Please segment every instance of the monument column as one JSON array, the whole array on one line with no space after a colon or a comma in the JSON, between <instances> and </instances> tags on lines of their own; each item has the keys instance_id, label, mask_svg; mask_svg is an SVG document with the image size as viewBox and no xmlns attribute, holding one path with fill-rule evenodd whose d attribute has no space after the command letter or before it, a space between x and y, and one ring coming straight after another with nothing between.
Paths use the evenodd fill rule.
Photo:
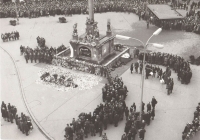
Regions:
<instances>
[{"instance_id":1,"label":"monument column","mask_svg":"<svg viewBox=\"0 0 200 140\"><path fill-rule=\"evenodd\" d=\"M94 0L88 0L88 2L89 8L88 6L89 10L89 19L93 21L94 21L94 7L93 9L94 5Z\"/></svg>"}]
</instances>

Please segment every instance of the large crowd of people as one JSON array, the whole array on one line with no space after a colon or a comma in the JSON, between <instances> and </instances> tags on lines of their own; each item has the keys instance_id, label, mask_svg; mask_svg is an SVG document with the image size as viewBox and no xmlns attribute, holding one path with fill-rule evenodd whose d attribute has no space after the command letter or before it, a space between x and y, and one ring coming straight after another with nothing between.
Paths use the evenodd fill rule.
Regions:
<instances>
[{"instance_id":1,"label":"large crowd of people","mask_svg":"<svg viewBox=\"0 0 200 140\"><path fill-rule=\"evenodd\" d=\"M92 137L98 133L100 137L107 139L106 134L102 132L109 127L108 124L113 124L116 128L120 120L123 120L125 115L127 121L125 128L125 133L122 137L122 140L128 140L135 139L137 132L140 139L143 140L146 132L145 125L150 125L151 119L153 120L155 116L155 106L157 103L156 99L153 97L152 101L147 104L147 112L142 114L143 122L139 121L139 114L136 110L136 105L134 104L128 109L125 102L128 91L121 78L117 77L113 78L110 73L109 69L105 67L94 65L81 61L66 58L65 60L61 58L53 59L54 55L66 49L63 45L56 49L52 47L51 48L45 47L45 39L41 38L37 38L38 44L40 47L33 49L27 46L20 46L20 54L24 55L27 64L30 59L31 63L34 61L44 62L49 64L60 65L72 69L76 68L78 70L106 77L108 79L108 83L102 89L102 99L104 103L102 103L96 107L93 113L81 113L78 117L78 119L73 118L72 122L65 127L65 138L71 140L75 137L78 140L83 140L84 137L87 138L89 133ZM0 7L0 18L12 17L16 17L17 14L21 17L25 17L34 18L44 16L66 15L79 14L84 14L88 13L87 8L87 1L83 0L75 1L70 0L66 1L58 1L52 0L47 2L41 2L29 3L21 2L17 4L19 13L15 13L15 3L3 3ZM198 33L200 32L200 15L188 13L187 18L180 22L178 21L162 21L157 22L152 20L151 15L146 15L144 10L145 8L144 4L138 0L127 0L123 1L107 0L96 0L94 9L96 13L99 13L112 11L119 12L135 12L139 17L165 29L177 29L191 31ZM177 74L178 78L182 84L188 84L192 76L192 72L189 63L179 56L175 55L157 52L152 53L147 53L145 61L148 63L145 68L146 74L146 80L151 73L153 77L157 77L164 81L167 85L167 89L172 92L174 83L172 78L170 78L172 68ZM16 123L16 124L21 131L27 135L28 135L32 127L31 121L29 117L21 113L21 117L18 117L16 107L9 105L7 106L3 101L1 107L2 116L4 120L13 123L14 118ZM193 123L186 126L187 127L184 131L183 135L185 136L184 140L198 130L199 130L199 120L200 104L199 104ZM136 73L142 73L143 64L142 63L144 53L140 53L136 50L133 57L138 57L139 61L131 65L131 74L134 68ZM12 36L7 34L1 36L4 41L12 39ZM156 4L165 2L169 1L154 0L150 0L147 2ZM167 67L165 71L155 65L162 65ZM13 32L14 40L19 39L19 32L17 37L15 36L16 32ZM49 73L45 73L41 78L45 80ZM53 75L52 76L57 82L57 75ZM143 112L145 105L143 102ZM60 82L62 82L62 76ZM71 80L69 83L72 84Z\"/></svg>"},{"instance_id":2,"label":"large crowd of people","mask_svg":"<svg viewBox=\"0 0 200 140\"><path fill-rule=\"evenodd\" d=\"M21 116L18 116L17 112L17 108L9 103L8 104L7 106L4 102L5 101L2 101L1 108L2 117L5 121L9 122L14 123L14 119L15 121L15 122L17 126L17 127L21 132L27 136L28 136L33 129L33 128L30 117L25 115L26 114L21 113Z\"/></svg>"},{"instance_id":3,"label":"large crowd of people","mask_svg":"<svg viewBox=\"0 0 200 140\"><path fill-rule=\"evenodd\" d=\"M181 81L182 84L189 84L192 77L192 71L191 71L189 62L184 60L182 57L176 55L176 56L171 54L156 52L149 52L151 53L146 53L145 58L146 67L145 68L145 77L147 80L149 76L155 77L159 78L161 83L166 84L166 87L168 95L170 95L171 94L173 90L174 84L173 78L169 77L171 76L171 69L173 69L175 73L177 73L178 80ZM136 47L133 52L134 52L134 57L138 58L138 61L134 64L132 63L130 67L130 72L132 73L135 68L135 72L138 73L142 74L143 65L143 61L144 53L139 51ZM167 66L165 71L157 65Z\"/></svg>"},{"instance_id":4,"label":"large crowd of people","mask_svg":"<svg viewBox=\"0 0 200 140\"><path fill-rule=\"evenodd\" d=\"M88 12L87 9L88 4L87 0L81 0L75 1L71 0L61 1L52 0L50 1L41 2L29 3L21 2L17 4L18 9L19 13L18 12L19 17L37 17L51 15L51 16L58 15L64 15L81 14L85 14ZM107 12L112 11L120 11L131 12L142 5L143 1L141 4L138 0L115 1L116 0L95 0L94 7L95 13ZM16 13L15 4L13 3L3 3L0 8L1 8L0 15L1 18L8 17L16 17ZM152 2L157 3L163 2L165 1L157 0L152 0Z\"/></svg>"},{"instance_id":5,"label":"large crowd of people","mask_svg":"<svg viewBox=\"0 0 200 140\"><path fill-rule=\"evenodd\" d=\"M139 136L140 140L144 140L146 130L145 129L146 124L147 126L150 125L151 120L154 120L155 114L155 107L158 102L157 101L155 98L154 96L151 101L146 106L147 106L147 110L145 114L144 108L145 108L145 103L143 103L142 110L143 111L142 116L141 114L142 120L140 117L140 113L138 112L136 112L136 106L134 102L133 105L132 104L129 110L127 106L125 109L126 123L124 131L125 133L122 135L121 140L135 140L136 134L138 134L138 138Z\"/></svg>"},{"instance_id":6,"label":"large crowd of people","mask_svg":"<svg viewBox=\"0 0 200 140\"><path fill-rule=\"evenodd\" d=\"M145 57L145 61L151 65L146 68L148 68L152 70L150 71L148 71L147 75L153 70L152 65L160 65L165 66L169 69L173 69L176 74L177 72L178 80L180 80L182 84L186 84L190 83L190 81L192 77L192 71L191 71L189 62L185 60L181 57L176 55L165 53L158 52L154 52L152 53L147 53ZM140 53L138 56L138 60L139 59L141 63L140 65L142 65L143 57L144 53ZM140 68L140 72L141 70L143 68ZM161 76L163 74L162 72ZM169 74L170 76L172 75L170 74ZM158 75L160 75L159 73ZM171 74L171 71L170 72Z\"/></svg>"},{"instance_id":7,"label":"large crowd of people","mask_svg":"<svg viewBox=\"0 0 200 140\"><path fill-rule=\"evenodd\" d=\"M124 116L124 112L126 107L125 99L128 91L122 80L122 79L117 76L116 77L112 79L112 81L105 85L102 89L102 99L104 103L102 103L95 108L92 114L91 112L88 113L81 113L78 118L78 119L73 118L72 122L66 126L65 131L65 137L69 139L69 140L73 140L74 135L75 136L77 140L83 140L83 139L88 137L88 133L92 136L96 136L97 132L99 135L99 137L103 137L101 138L105 140L108 138L103 138L106 136L102 136L103 130L106 130L109 126L107 125L112 124L116 127L117 127L120 120L123 120Z\"/></svg>"},{"instance_id":8,"label":"large crowd of people","mask_svg":"<svg viewBox=\"0 0 200 140\"><path fill-rule=\"evenodd\" d=\"M200 131L200 103L198 103L198 107L197 105L195 112L194 113L194 117L192 123L187 123L187 124L184 129L182 133L182 140L188 140L192 139L193 135L194 137L196 133Z\"/></svg>"},{"instance_id":9,"label":"large crowd of people","mask_svg":"<svg viewBox=\"0 0 200 140\"><path fill-rule=\"evenodd\" d=\"M196 8L200 8L200 2L197 3L193 2L190 6L190 12L189 10L185 19L181 20L159 20L155 15L150 12L145 11L146 7L146 3L152 4L162 4L170 2L169 0L149 0L146 2L145 1L133 0L118 1L114 0L95 0L94 5L94 9L95 13L112 12L110 11L117 12L123 12L136 13L139 17L140 20L141 18L148 21L147 22L148 26L150 24L148 23L154 24L165 29L183 30L193 32L200 33L200 12L196 13L194 9ZM70 0L64 1L49 0L51 1L37 1L33 3L29 2L30 3L24 2L17 3L19 17L26 17L33 18L45 16L65 15L82 14L87 14L88 12L88 4L86 0L82 0L74 1ZM16 17L16 11L15 4L13 3L3 3L0 7L0 18L11 17ZM172 2L173 8L177 8L182 6L187 4L177 4L177 2ZM189 7L187 6L189 5L185 6L183 7Z\"/></svg>"}]
</instances>

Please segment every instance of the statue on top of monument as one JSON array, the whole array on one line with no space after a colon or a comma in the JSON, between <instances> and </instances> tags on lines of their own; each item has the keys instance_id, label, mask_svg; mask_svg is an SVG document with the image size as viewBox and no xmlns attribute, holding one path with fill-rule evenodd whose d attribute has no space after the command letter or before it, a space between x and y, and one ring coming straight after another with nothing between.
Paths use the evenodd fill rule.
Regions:
<instances>
[{"instance_id":1,"label":"statue on top of monument","mask_svg":"<svg viewBox=\"0 0 200 140\"><path fill-rule=\"evenodd\" d=\"M111 31L111 24L110 19L108 19L107 24L107 31Z\"/></svg>"},{"instance_id":2,"label":"statue on top of monument","mask_svg":"<svg viewBox=\"0 0 200 140\"><path fill-rule=\"evenodd\" d=\"M75 23L73 27L74 28L73 33L73 35L77 35L78 34L77 29L77 23Z\"/></svg>"}]
</instances>

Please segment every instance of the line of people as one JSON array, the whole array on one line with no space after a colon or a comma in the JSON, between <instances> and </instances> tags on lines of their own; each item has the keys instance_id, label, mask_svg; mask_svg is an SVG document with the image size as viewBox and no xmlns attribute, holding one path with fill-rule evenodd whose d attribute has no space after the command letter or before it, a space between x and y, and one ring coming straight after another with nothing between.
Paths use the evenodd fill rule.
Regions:
<instances>
[{"instance_id":1,"label":"line of people","mask_svg":"<svg viewBox=\"0 0 200 140\"><path fill-rule=\"evenodd\" d=\"M39 60L39 63L44 63L51 64L52 62L52 60L55 53L56 55L56 53L55 49L51 47L51 48L46 47L42 49L41 49L38 47L34 49L31 48L27 46L27 47L21 45L20 48L20 54L23 55L24 55L26 62L27 64L30 59L31 63L33 63L35 61L36 64Z\"/></svg>"},{"instance_id":2,"label":"line of people","mask_svg":"<svg viewBox=\"0 0 200 140\"><path fill-rule=\"evenodd\" d=\"M18 31L14 31L10 33L8 32L9 33L5 33L3 34L2 32L1 37L3 41L4 42L5 42L13 40L19 40L19 38L20 36Z\"/></svg>"},{"instance_id":3,"label":"line of people","mask_svg":"<svg viewBox=\"0 0 200 140\"><path fill-rule=\"evenodd\" d=\"M159 68L161 67L155 65L153 66L149 64L147 64L145 68L145 78L148 79L150 75L151 76L155 78L159 78L161 83L166 84L167 93L169 96L172 92L174 85L174 83L173 78L170 78L171 74L171 71L169 67L166 67L166 71L162 70L162 68ZM135 62L134 66L133 63L131 64L130 69L131 73L133 73L133 69L135 69L135 72L138 73L142 74L143 65L142 61L138 60L140 61Z\"/></svg>"},{"instance_id":4,"label":"line of people","mask_svg":"<svg viewBox=\"0 0 200 140\"><path fill-rule=\"evenodd\" d=\"M96 136L97 133L99 133L99 137L103 137L102 138L102 140L107 140L106 133L102 136L103 130L106 130L109 126L107 125L112 124L116 127L117 127L120 120L123 120L124 116L124 111L126 106L125 99L127 95L127 90L123 83L122 79L118 77L115 77L112 81L111 83L105 85L102 89L102 98L105 103L104 104L102 103L96 107L92 114L91 112L88 113L82 113L80 114L78 119L73 118L72 123L68 124L66 128L65 129L65 138L69 140L73 140L74 135L75 136L77 140L83 140L83 139L88 137L88 133L92 136ZM106 92L106 96L105 98L105 94Z\"/></svg>"},{"instance_id":5,"label":"line of people","mask_svg":"<svg viewBox=\"0 0 200 140\"><path fill-rule=\"evenodd\" d=\"M200 131L200 103L198 103L198 107L197 105L195 112L194 113L194 117L192 123L187 123L187 125L185 127L183 132L182 133L182 140L189 140L193 138L194 137L196 133Z\"/></svg>"},{"instance_id":6,"label":"line of people","mask_svg":"<svg viewBox=\"0 0 200 140\"><path fill-rule=\"evenodd\" d=\"M32 125L30 117L25 115L26 114L21 113L21 116L18 116L17 112L17 108L9 103L8 104L7 106L4 102L5 101L2 101L1 108L1 110L2 116L4 120L9 122L14 123L14 119L15 121L15 122L18 128L21 132L27 136L28 136L33 129L33 125Z\"/></svg>"},{"instance_id":7,"label":"line of people","mask_svg":"<svg viewBox=\"0 0 200 140\"><path fill-rule=\"evenodd\" d=\"M180 80L182 84L186 84L190 83L190 81L192 77L192 70L191 70L189 62L185 60L181 57L179 56L166 53L156 52L152 52L154 53L146 53L145 57L145 61L150 64L166 66L167 68L167 66L171 69L173 69L176 74L177 72L178 80ZM141 62L143 59L144 53L140 53L138 56L138 58Z\"/></svg>"},{"instance_id":8,"label":"line of people","mask_svg":"<svg viewBox=\"0 0 200 140\"><path fill-rule=\"evenodd\" d=\"M126 119L126 123L124 131L125 133L122 135L121 140L135 140L137 133L140 140L144 140L146 130L145 129L146 124L147 126L150 125L151 119L154 120L155 114L155 107L158 102L157 101L153 95L153 97L150 104L150 102L145 106L147 106L147 110L145 114L145 111L144 113L145 103L142 104L142 110L143 112L141 116L143 117L141 119L140 116L140 112L136 112L136 106L134 102L133 105L132 104L129 110L128 107L126 107L125 112Z\"/></svg>"}]
</instances>

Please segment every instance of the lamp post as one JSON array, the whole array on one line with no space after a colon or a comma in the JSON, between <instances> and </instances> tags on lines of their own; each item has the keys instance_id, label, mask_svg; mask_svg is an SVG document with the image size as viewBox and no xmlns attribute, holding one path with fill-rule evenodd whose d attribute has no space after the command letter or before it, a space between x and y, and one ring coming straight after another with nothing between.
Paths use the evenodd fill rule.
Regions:
<instances>
[{"instance_id":1,"label":"lamp post","mask_svg":"<svg viewBox=\"0 0 200 140\"><path fill-rule=\"evenodd\" d=\"M126 40L132 39L137 41L141 43L143 45L144 49L143 63L142 76L142 86L141 93L140 108L140 121L142 121L142 117L143 109L142 111L143 101L143 94L144 90L143 92L144 87L144 83L145 69L145 60L146 50L148 45L151 44L155 47L158 48L163 48L163 45L155 43L149 43L150 39L154 36L156 36L163 30L160 28L156 30L150 37L147 41L146 43L145 43L140 40L136 38L132 38L127 36L117 35L116 36L117 39Z\"/></svg>"}]
</instances>

